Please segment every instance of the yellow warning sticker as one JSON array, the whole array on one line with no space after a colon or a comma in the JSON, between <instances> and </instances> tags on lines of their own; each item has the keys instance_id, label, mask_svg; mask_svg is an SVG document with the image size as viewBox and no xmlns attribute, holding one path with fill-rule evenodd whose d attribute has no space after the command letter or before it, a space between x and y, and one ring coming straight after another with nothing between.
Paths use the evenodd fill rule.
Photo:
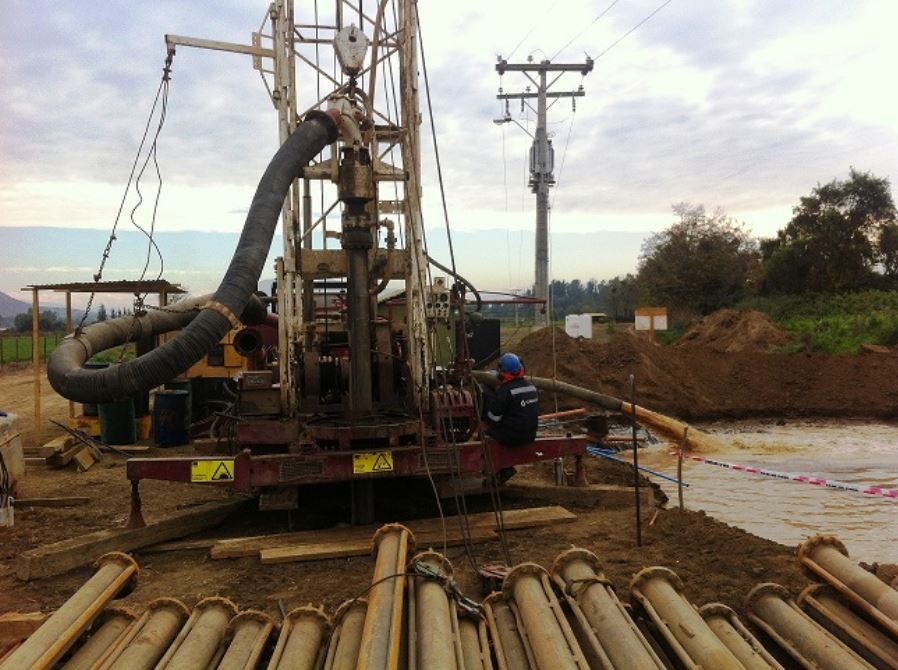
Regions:
<instances>
[{"instance_id":1,"label":"yellow warning sticker","mask_svg":"<svg viewBox=\"0 0 898 670\"><path fill-rule=\"evenodd\" d=\"M234 480L234 459L228 459L222 460L216 459L210 460L195 460L191 462L191 482L222 482Z\"/></svg>"},{"instance_id":2,"label":"yellow warning sticker","mask_svg":"<svg viewBox=\"0 0 898 670\"><path fill-rule=\"evenodd\" d=\"M362 452L353 454L353 474L363 474L394 471L392 452L387 451L381 452Z\"/></svg>"}]
</instances>

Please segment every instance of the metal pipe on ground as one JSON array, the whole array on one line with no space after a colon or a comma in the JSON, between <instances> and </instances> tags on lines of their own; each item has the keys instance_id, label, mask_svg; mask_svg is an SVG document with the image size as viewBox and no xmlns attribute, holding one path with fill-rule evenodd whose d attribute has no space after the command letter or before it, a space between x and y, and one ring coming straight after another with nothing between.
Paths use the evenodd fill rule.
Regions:
<instances>
[{"instance_id":1,"label":"metal pipe on ground","mask_svg":"<svg viewBox=\"0 0 898 670\"><path fill-rule=\"evenodd\" d=\"M664 668L663 664L627 613L604 574L598 559L593 553L581 548L573 548L557 555L551 570L553 580L564 596L572 610L575 620L583 630L582 634L596 656L605 657L607 665L612 668L626 668L634 670L655 670Z\"/></svg>"},{"instance_id":2,"label":"metal pipe on ground","mask_svg":"<svg viewBox=\"0 0 898 670\"><path fill-rule=\"evenodd\" d=\"M419 579L411 578L407 588L414 591L414 603L415 619L409 622L415 627L408 633L414 640L414 649L409 651L414 654L416 667L437 670L456 670L459 666L455 644L456 638L453 623L449 597L441 581L434 579ZM433 551L426 551L413 556L411 564L420 563L433 573L447 579L451 578L453 571L452 565L443 555Z\"/></svg>"},{"instance_id":3,"label":"metal pipe on ground","mask_svg":"<svg viewBox=\"0 0 898 670\"><path fill-rule=\"evenodd\" d=\"M463 662L460 666L464 670L493 670L490 650L485 621L481 617L469 612L458 612L453 601L453 607L456 611L454 615L458 622L458 633Z\"/></svg>"},{"instance_id":4,"label":"metal pipe on ground","mask_svg":"<svg viewBox=\"0 0 898 670\"><path fill-rule=\"evenodd\" d=\"M538 389L563 394L603 408L609 411L631 415L635 414L636 420L643 425L651 427L653 431L679 443L683 437L685 428L689 428L685 442L687 448L699 451L720 451L721 445L717 438L677 420L640 406L634 409L631 403L576 385L547 378L527 376L527 379ZM493 386L498 385L498 378L493 373L486 371L473 371L472 375L479 382Z\"/></svg>"},{"instance_id":5,"label":"metal pipe on ground","mask_svg":"<svg viewBox=\"0 0 898 670\"><path fill-rule=\"evenodd\" d=\"M828 535L819 535L807 539L799 548L799 561L815 581L819 578L833 586L860 611L867 615L894 636L898 638L898 592L870 572L862 568L849 558L847 548L836 537Z\"/></svg>"},{"instance_id":6,"label":"metal pipe on ground","mask_svg":"<svg viewBox=\"0 0 898 670\"><path fill-rule=\"evenodd\" d=\"M490 637L492 641L499 670L532 670L537 667L524 637L516 616L511 606L502 593L495 592L484 598L482 604Z\"/></svg>"},{"instance_id":7,"label":"metal pipe on ground","mask_svg":"<svg viewBox=\"0 0 898 670\"><path fill-rule=\"evenodd\" d=\"M564 616L550 584L548 574L542 567L534 563L522 563L511 570L504 580L503 592L507 600L515 602L524 632L528 638L537 670L587 670L589 665L575 638L573 631Z\"/></svg>"},{"instance_id":8,"label":"metal pipe on ground","mask_svg":"<svg viewBox=\"0 0 898 670\"><path fill-rule=\"evenodd\" d=\"M39 670L52 667L88 627L97 615L119 592L136 579L139 571L137 563L128 555L116 551L102 556L96 561L97 571L2 664L2 670Z\"/></svg>"},{"instance_id":9,"label":"metal pipe on ground","mask_svg":"<svg viewBox=\"0 0 898 670\"><path fill-rule=\"evenodd\" d=\"M157 665L155 670L194 670L207 667L220 652L229 621L239 612L235 604L226 598L210 597L202 600L194 607L193 611L174 641Z\"/></svg>"},{"instance_id":10,"label":"metal pipe on ground","mask_svg":"<svg viewBox=\"0 0 898 670\"><path fill-rule=\"evenodd\" d=\"M368 612L363 629L357 670L392 670L399 667L403 640L403 616L405 589L405 569L409 553L414 545L414 537L409 529L399 524L389 524L380 528L374 535L372 542L376 558L372 585L368 594Z\"/></svg>"},{"instance_id":11,"label":"metal pipe on ground","mask_svg":"<svg viewBox=\"0 0 898 670\"><path fill-rule=\"evenodd\" d=\"M745 607L749 620L760 629L804 668L819 670L870 670L874 667L862 659L798 608L785 588L775 583L764 583L754 587L747 597Z\"/></svg>"},{"instance_id":12,"label":"metal pipe on ground","mask_svg":"<svg viewBox=\"0 0 898 670\"><path fill-rule=\"evenodd\" d=\"M783 670L782 666L763 646L741 621L733 609L721 603L709 603L698 609L700 614L710 628L742 664L746 670Z\"/></svg>"},{"instance_id":13,"label":"metal pipe on ground","mask_svg":"<svg viewBox=\"0 0 898 670\"><path fill-rule=\"evenodd\" d=\"M180 601L173 598L159 598L149 603L147 609L129 631L127 636L120 641L110 655L101 666L99 670L151 670L165 653L183 625L190 615L189 609Z\"/></svg>"},{"instance_id":14,"label":"metal pipe on ground","mask_svg":"<svg viewBox=\"0 0 898 670\"><path fill-rule=\"evenodd\" d=\"M743 666L707 625L692 604L684 596L682 583L674 572L666 568L657 566L643 569L633 576L630 586L631 597L645 612L661 637L684 666L689 669L710 668L717 670L744 670Z\"/></svg>"},{"instance_id":15,"label":"metal pipe on ground","mask_svg":"<svg viewBox=\"0 0 898 670\"><path fill-rule=\"evenodd\" d=\"M324 670L354 670L358 662L359 653L363 628L368 607L367 599L362 598L346 601L339 606L334 616L335 624L330 640Z\"/></svg>"},{"instance_id":16,"label":"metal pipe on ground","mask_svg":"<svg viewBox=\"0 0 898 670\"><path fill-rule=\"evenodd\" d=\"M274 620L265 613L255 610L246 610L238 614L230 621L226 635L228 641L226 651L217 666L217 670L255 670L259 663L266 644L274 628Z\"/></svg>"},{"instance_id":17,"label":"metal pipe on ground","mask_svg":"<svg viewBox=\"0 0 898 670\"><path fill-rule=\"evenodd\" d=\"M125 607L114 606L106 609L98 616L93 625L93 631L63 666L61 670L95 670L112 653L119 641L126 637L130 629L138 618L134 611Z\"/></svg>"},{"instance_id":18,"label":"metal pipe on ground","mask_svg":"<svg viewBox=\"0 0 898 670\"><path fill-rule=\"evenodd\" d=\"M898 639L894 639L850 609L845 603L835 588L827 584L812 584L804 589L799 595L796 602L809 616L870 663L881 670L898 670Z\"/></svg>"},{"instance_id":19,"label":"metal pipe on ground","mask_svg":"<svg viewBox=\"0 0 898 670\"><path fill-rule=\"evenodd\" d=\"M322 666L327 650L327 638L332 628L331 621L321 609L311 606L305 606L293 610L285 617L276 646L268 666L268 670L314 670Z\"/></svg>"}]
</instances>

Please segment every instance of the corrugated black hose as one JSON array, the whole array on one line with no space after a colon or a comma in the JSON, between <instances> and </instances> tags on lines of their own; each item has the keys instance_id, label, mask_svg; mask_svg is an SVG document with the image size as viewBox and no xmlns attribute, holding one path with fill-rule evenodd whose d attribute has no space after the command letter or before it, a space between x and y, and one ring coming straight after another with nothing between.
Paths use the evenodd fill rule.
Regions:
<instances>
[{"instance_id":1,"label":"corrugated black hose","mask_svg":"<svg viewBox=\"0 0 898 670\"><path fill-rule=\"evenodd\" d=\"M292 182L301 176L303 168L326 146L337 140L338 128L332 117L321 111L312 111L274 155L258 185L238 244L227 271L217 291L211 296L165 311L152 310L138 318L139 328L132 317L93 324L76 337L71 335L61 342L48 361L48 378L52 387L63 397L77 402L102 403L129 397L162 384L180 374L207 354L232 327L232 321L243 315L248 306L259 302L253 297L278 223L282 206ZM102 369L84 369L81 365L96 353L152 333L156 334L180 328L184 329L176 337L150 352L128 362Z\"/></svg>"}]
</instances>

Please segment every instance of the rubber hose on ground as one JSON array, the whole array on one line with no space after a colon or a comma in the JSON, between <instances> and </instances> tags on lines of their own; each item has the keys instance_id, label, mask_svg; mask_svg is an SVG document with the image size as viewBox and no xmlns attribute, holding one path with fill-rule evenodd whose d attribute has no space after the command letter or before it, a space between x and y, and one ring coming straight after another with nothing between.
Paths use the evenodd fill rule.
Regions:
<instances>
[{"instance_id":1,"label":"rubber hose on ground","mask_svg":"<svg viewBox=\"0 0 898 670\"><path fill-rule=\"evenodd\" d=\"M275 154L260 181L251 204L240 239L227 271L218 289L176 337L145 355L124 363L103 369L88 370L81 367L91 355L126 342L120 329L99 329L95 342L87 338L88 328L77 337L69 336L50 356L47 373L51 386L63 397L78 402L101 403L129 397L160 385L182 373L208 353L233 326L227 315L240 316L251 301L271 245L283 204L292 182L300 176L304 167L326 146L337 139L338 130L333 118L324 112L312 111ZM152 318L146 326L154 327Z\"/></svg>"}]
</instances>

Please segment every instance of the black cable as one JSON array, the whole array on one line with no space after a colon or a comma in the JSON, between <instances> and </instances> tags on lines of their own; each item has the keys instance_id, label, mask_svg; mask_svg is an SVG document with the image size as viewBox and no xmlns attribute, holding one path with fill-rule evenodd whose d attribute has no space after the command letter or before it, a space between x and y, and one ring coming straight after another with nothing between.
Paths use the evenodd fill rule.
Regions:
<instances>
[{"instance_id":1,"label":"black cable","mask_svg":"<svg viewBox=\"0 0 898 670\"><path fill-rule=\"evenodd\" d=\"M671 0L666 0L649 14L609 46L598 54L593 60L597 60L609 52L627 37L657 14L669 4L673 1Z\"/></svg>"},{"instance_id":2,"label":"black cable","mask_svg":"<svg viewBox=\"0 0 898 670\"><path fill-rule=\"evenodd\" d=\"M553 60L565 49L576 40L580 38L584 34L621 0L613 0L613 2L605 9L601 12L581 31L572 38L553 55L549 60Z\"/></svg>"}]
</instances>

